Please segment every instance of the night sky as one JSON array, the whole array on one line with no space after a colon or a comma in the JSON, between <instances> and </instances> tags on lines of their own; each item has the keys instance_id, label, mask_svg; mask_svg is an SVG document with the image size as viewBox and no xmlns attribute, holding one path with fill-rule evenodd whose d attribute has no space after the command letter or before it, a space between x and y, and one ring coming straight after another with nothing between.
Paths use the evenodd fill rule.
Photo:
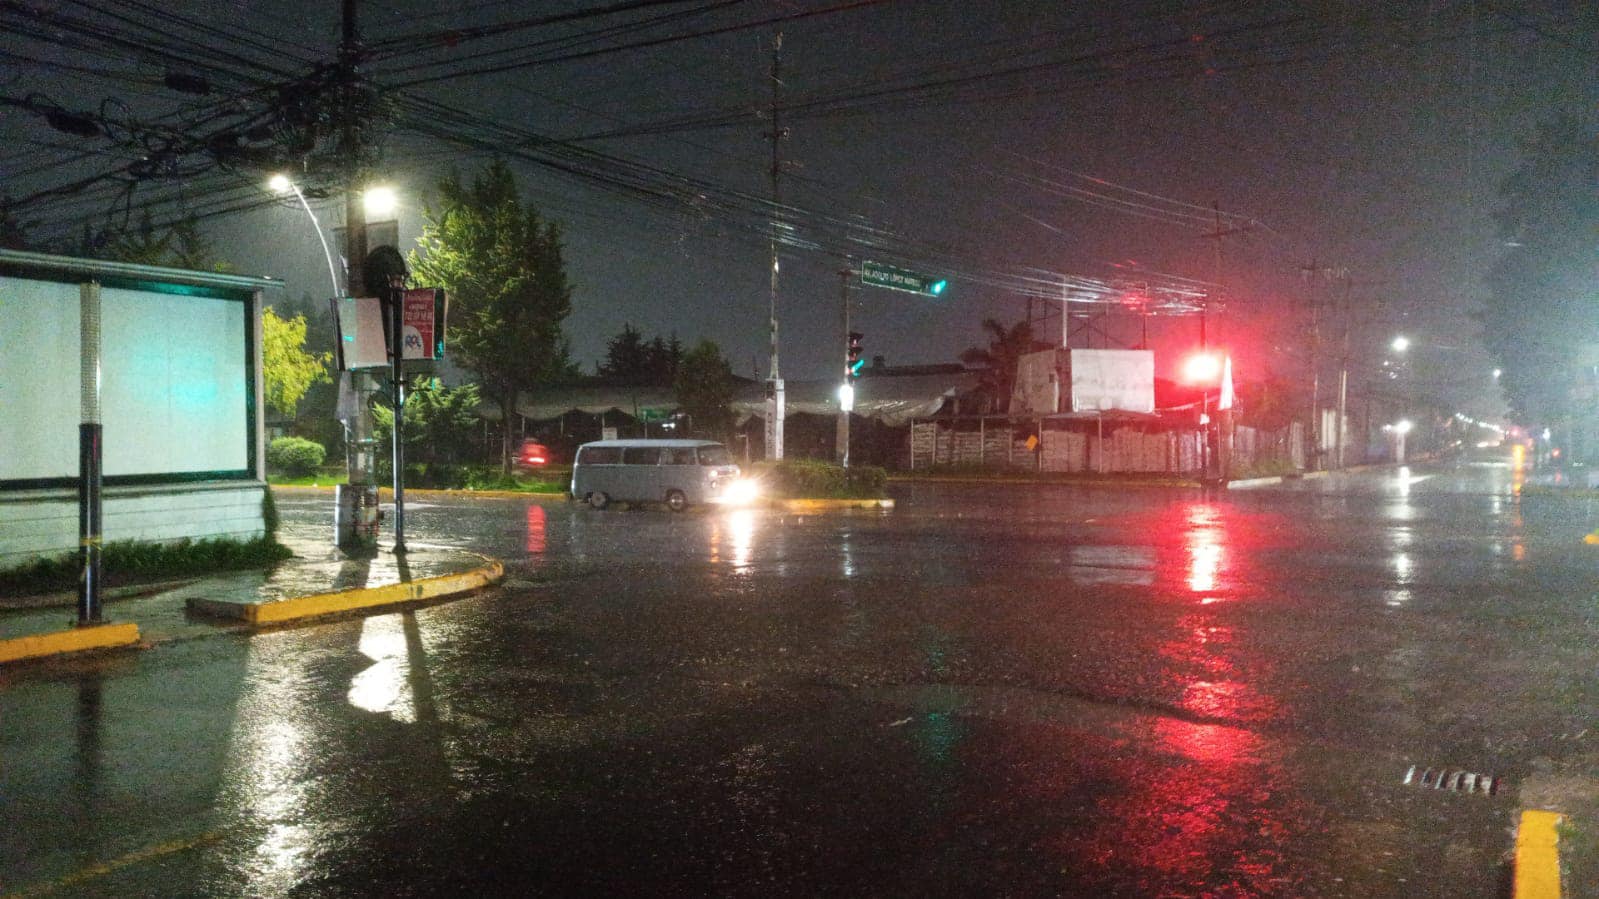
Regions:
<instances>
[{"instance_id":1,"label":"night sky","mask_svg":"<svg viewBox=\"0 0 1599 899\"><path fill-rule=\"evenodd\" d=\"M385 148L384 172L402 195L401 242L409 247L434 181L452 163L469 176L497 149L517 169L525 194L567 229L567 263L577 291L567 329L575 356L589 369L625 322L650 335L716 340L741 375L766 374L768 142L772 35L783 32L785 246L780 291L782 373L790 378L832 377L841 361L838 273L850 256L901 265L951 279L943 299L853 287L854 315L868 352L895 364L947 362L983 339L980 321L1022 319L1032 292L1041 315L1062 278L1220 292L1226 303L1205 318L1208 340L1231 348L1241 378L1305 376L1311 298L1340 298L1345 287L1305 277L1309 266L1348 272L1355 380L1376 375L1392 334L1411 336L1415 383L1481 415L1499 408L1471 312L1482 301L1481 273L1503 248L1490 217L1523 135L1558 114L1599 126L1599 10L1585 3L1138 3L952 2L663 4L481 38L442 32L591 7L562 3L362 4L361 33L380 52L365 72L407 99ZM8 11L3 66L5 105L0 173L12 199L121 167L136 155L128 135L207 114L245 116L264 86L332 60L339 35L339 3L179 3L170 22L152 4L47 2L36 7L122 43L88 55L73 28L24 33ZM198 153L158 176L118 179L33 201L15 212L37 240L71 238L155 202L156 219L258 203L264 172L211 165ZM326 266L302 209L283 203L204 219L221 255L241 271L283 277L290 297L328 292ZM1199 338L1199 317L1115 313L1074 334L1074 345L1131 346L1147 328L1163 376ZM179 95L158 82L189 41L221 52L192 57L224 90L210 96ZM47 127L41 103L134 123L112 139L75 137ZM326 227L338 224L340 203L312 200ZM578 174L555 171L552 153ZM1058 317L1038 326L1058 336Z\"/></svg>"}]
</instances>

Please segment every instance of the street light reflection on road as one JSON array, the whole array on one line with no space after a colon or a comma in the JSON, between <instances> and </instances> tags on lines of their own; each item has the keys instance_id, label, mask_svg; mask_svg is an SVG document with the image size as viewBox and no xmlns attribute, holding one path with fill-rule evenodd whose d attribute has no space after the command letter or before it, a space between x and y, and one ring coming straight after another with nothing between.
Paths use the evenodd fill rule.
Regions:
<instances>
[{"instance_id":1,"label":"street light reflection on road","mask_svg":"<svg viewBox=\"0 0 1599 899\"><path fill-rule=\"evenodd\" d=\"M388 715L398 722L414 723L416 719L408 682L408 648L400 614L363 618L359 647L359 652L374 663L354 676L346 697L351 705L369 712Z\"/></svg>"}]
</instances>

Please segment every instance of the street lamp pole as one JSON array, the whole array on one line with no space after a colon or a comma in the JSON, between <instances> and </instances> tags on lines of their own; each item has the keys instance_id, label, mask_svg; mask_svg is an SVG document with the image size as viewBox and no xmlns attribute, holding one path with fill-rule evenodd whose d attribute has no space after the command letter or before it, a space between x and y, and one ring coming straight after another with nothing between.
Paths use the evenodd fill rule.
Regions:
<instances>
[{"instance_id":1,"label":"street lamp pole","mask_svg":"<svg viewBox=\"0 0 1599 899\"><path fill-rule=\"evenodd\" d=\"M317 217L309 205L299 186L287 177L281 174L273 176L268 186L276 193L292 192L310 219L320 242L328 268L332 290L331 296L336 297L340 294L340 285L337 272L325 234Z\"/></svg>"}]
</instances>

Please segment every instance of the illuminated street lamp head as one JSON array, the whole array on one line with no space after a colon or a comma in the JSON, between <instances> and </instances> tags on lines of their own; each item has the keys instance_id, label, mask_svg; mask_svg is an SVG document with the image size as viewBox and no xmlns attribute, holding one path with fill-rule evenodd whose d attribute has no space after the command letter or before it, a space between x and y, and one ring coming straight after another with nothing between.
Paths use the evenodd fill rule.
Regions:
<instances>
[{"instance_id":1,"label":"illuminated street lamp head","mask_svg":"<svg viewBox=\"0 0 1599 899\"><path fill-rule=\"evenodd\" d=\"M384 218L392 215L398 207L397 195L392 188L385 186L375 186L365 190L363 196L363 204L366 215L370 218Z\"/></svg>"},{"instance_id":2,"label":"illuminated street lamp head","mask_svg":"<svg viewBox=\"0 0 1599 899\"><path fill-rule=\"evenodd\" d=\"M1412 430L1413 426L1412 421L1408 420L1401 420L1394 425L1394 431L1400 434L1407 434Z\"/></svg>"},{"instance_id":3,"label":"illuminated street lamp head","mask_svg":"<svg viewBox=\"0 0 1599 899\"><path fill-rule=\"evenodd\" d=\"M290 192L294 186L287 176L280 174L273 174L269 180L268 185L269 189L276 193L282 194Z\"/></svg>"},{"instance_id":4,"label":"illuminated street lamp head","mask_svg":"<svg viewBox=\"0 0 1599 899\"><path fill-rule=\"evenodd\" d=\"M1411 344L1407 337L1401 335L1394 338L1391 345L1392 349L1396 352L1405 352Z\"/></svg>"}]
</instances>

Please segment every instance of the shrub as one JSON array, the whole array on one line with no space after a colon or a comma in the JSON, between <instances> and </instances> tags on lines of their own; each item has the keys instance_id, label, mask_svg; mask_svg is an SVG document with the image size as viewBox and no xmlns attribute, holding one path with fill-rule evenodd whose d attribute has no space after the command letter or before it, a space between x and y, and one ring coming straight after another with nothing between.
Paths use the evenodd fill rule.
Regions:
<instances>
[{"instance_id":1,"label":"shrub","mask_svg":"<svg viewBox=\"0 0 1599 899\"><path fill-rule=\"evenodd\" d=\"M751 474L764 482L766 495L782 498L878 498L883 496L887 481L886 470L876 466L861 466L845 469L835 464L814 460L786 460L773 463L758 463L752 467Z\"/></svg>"},{"instance_id":2,"label":"shrub","mask_svg":"<svg viewBox=\"0 0 1599 899\"><path fill-rule=\"evenodd\" d=\"M267 461L269 466L285 474L296 477L312 475L324 460L327 453L321 444L298 437L279 437L270 442L267 451Z\"/></svg>"},{"instance_id":3,"label":"shrub","mask_svg":"<svg viewBox=\"0 0 1599 899\"><path fill-rule=\"evenodd\" d=\"M225 538L184 539L171 543L117 542L105 544L102 564L106 585L117 586L166 578L209 575L219 571L269 567L293 555L290 551L270 537L244 541ZM21 567L0 570L0 594L13 595L70 590L77 584L81 569L78 553L70 552L59 556L37 559Z\"/></svg>"}]
</instances>

